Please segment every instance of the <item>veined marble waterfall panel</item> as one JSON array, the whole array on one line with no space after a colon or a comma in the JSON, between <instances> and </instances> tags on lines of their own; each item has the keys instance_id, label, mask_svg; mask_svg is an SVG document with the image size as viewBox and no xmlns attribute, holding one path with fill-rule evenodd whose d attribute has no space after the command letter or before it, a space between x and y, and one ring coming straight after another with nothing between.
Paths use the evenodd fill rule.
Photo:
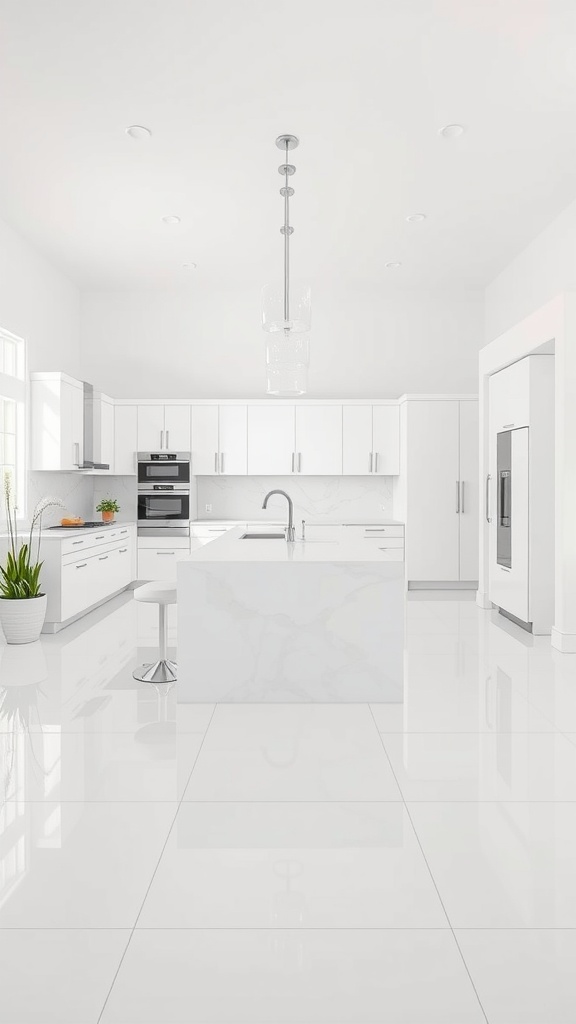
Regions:
<instances>
[{"instance_id":1,"label":"veined marble waterfall panel","mask_svg":"<svg viewBox=\"0 0 576 1024\"><path fill-rule=\"evenodd\" d=\"M365 562L296 562L280 565L274 562L204 562L189 560L178 565L179 702L402 702L403 694L404 588L403 563Z\"/></svg>"},{"instance_id":2,"label":"veined marble waterfall panel","mask_svg":"<svg viewBox=\"0 0 576 1024\"><path fill-rule=\"evenodd\" d=\"M271 500L268 512L262 510L262 500L267 491L276 488L287 490L294 502L296 521L303 518L334 520L392 517L392 477L349 476L345 477L306 477L293 475L288 477L224 476L198 477L198 518L261 520L278 518L279 508L285 513L285 505L274 505L275 498ZM205 512L205 504L213 505L210 513Z\"/></svg>"}]
</instances>

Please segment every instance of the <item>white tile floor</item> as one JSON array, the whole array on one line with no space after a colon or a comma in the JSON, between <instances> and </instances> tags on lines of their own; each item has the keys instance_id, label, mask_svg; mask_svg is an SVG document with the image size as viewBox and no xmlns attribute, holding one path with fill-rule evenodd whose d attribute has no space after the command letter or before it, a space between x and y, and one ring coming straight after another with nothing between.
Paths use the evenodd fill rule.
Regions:
<instances>
[{"instance_id":1,"label":"white tile floor","mask_svg":"<svg viewBox=\"0 0 576 1024\"><path fill-rule=\"evenodd\" d=\"M175 691L161 693L130 678L133 665L144 660L154 639L154 611L122 598L60 634L25 648L0 648L0 1024L396 1024L575 1024L576 997L576 657L552 653L547 638L532 638L475 605L470 595L424 594L407 602L406 699L403 705L176 706Z\"/></svg>"}]
</instances>

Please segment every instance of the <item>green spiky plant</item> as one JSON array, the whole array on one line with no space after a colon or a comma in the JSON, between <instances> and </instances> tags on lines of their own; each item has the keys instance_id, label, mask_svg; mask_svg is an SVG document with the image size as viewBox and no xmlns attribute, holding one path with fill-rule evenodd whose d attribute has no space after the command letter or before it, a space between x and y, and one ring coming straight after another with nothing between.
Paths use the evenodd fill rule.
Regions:
<instances>
[{"instance_id":1,"label":"green spiky plant","mask_svg":"<svg viewBox=\"0 0 576 1024\"><path fill-rule=\"evenodd\" d=\"M40 500L33 511L28 542L20 544L17 525L17 507L12 500L12 478L9 472L4 473L4 496L9 538L9 548L4 566L0 565L0 599L13 600L31 599L42 596L40 588L40 575L43 564L40 560L40 551L42 516L49 507L64 507L60 499L46 498ZM32 554L35 526L38 526L36 559Z\"/></svg>"}]
</instances>

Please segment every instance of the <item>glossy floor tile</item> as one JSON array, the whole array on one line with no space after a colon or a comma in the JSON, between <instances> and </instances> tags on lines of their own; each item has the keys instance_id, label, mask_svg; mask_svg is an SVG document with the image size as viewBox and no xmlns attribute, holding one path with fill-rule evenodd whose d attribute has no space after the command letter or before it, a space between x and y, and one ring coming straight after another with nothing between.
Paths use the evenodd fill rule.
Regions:
<instances>
[{"instance_id":1,"label":"glossy floor tile","mask_svg":"<svg viewBox=\"0 0 576 1024\"><path fill-rule=\"evenodd\" d=\"M231 801L239 800L350 801L399 800L400 795L367 705L219 705L215 712L184 796L184 800Z\"/></svg>"},{"instance_id":2,"label":"glossy floor tile","mask_svg":"<svg viewBox=\"0 0 576 1024\"><path fill-rule=\"evenodd\" d=\"M0 973L1 977L0 1024L96 1024L130 936L130 931L114 930L43 930L26 929L5 931L0 929Z\"/></svg>"},{"instance_id":3,"label":"glossy floor tile","mask_svg":"<svg viewBox=\"0 0 576 1024\"><path fill-rule=\"evenodd\" d=\"M576 931L576 657L551 652L548 638L530 636L500 616L477 608L473 593L410 593L406 602L405 701L395 705L180 705L177 688L150 687L131 678L134 665L152 657L157 639L157 617L126 594L62 632L25 647L0 647L0 1024L448 1024L574 1024Z\"/></svg>"},{"instance_id":4,"label":"glossy floor tile","mask_svg":"<svg viewBox=\"0 0 576 1024\"><path fill-rule=\"evenodd\" d=\"M4 846L2 900L0 904L0 928L128 928L134 925L154 870L174 819L176 805L167 803L45 803L7 802L0 812L0 826Z\"/></svg>"},{"instance_id":5,"label":"glossy floor tile","mask_svg":"<svg viewBox=\"0 0 576 1024\"><path fill-rule=\"evenodd\" d=\"M415 801L429 800L554 801L576 800L576 747L564 736L557 733L531 734L527 733L469 734L393 734L380 734L404 798Z\"/></svg>"},{"instance_id":6,"label":"glossy floor tile","mask_svg":"<svg viewBox=\"0 0 576 1024\"><path fill-rule=\"evenodd\" d=\"M0 799L39 801L177 801L183 795L203 739L202 734L185 734L156 728L153 723L132 733L75 732L47 731L40 733L0 733Z\"/></svg>"},{"instance_id":7,"label":"glossy floor tile","mask_svg":"<svg viewBox=\"0 0 576 1024\"><path fill-rule=\"evenodd\" d=\"M576 927L576 803L411 803L407 807L451 924L454 928Z\"/></svg>"},{"instance_id":8,"label":"glossy floor tile","mask_svg":"<svg viewBox=\"0 0 576 1024\"><path fill-rule=\"evenodd\" d=\"M298 1024L313 1021L319 1024L466 1024L485 1024L485 1018L450 930L334 931L269 930L163 931L138 929L134 934L102 1018L102 1024L229 1024Z\"/></svg>"},{"instance_id":9,"label":"glossy floor tile","mask_svg":"<svg viewBox=\"0 0 576 1024\"><path fill-rule=\"evenodd\" d=\"M576 1018L576 930L542 930L524 929L520 930L507 930L457 931L457 938L486 1013L490 1024L571 1024Z\"/></svg>"},{"instance_id":10,"label":"glossy floor tile","mask_svg":"<svg viewBox=\"0 0 576 1024\"><path fill-rule=\"evenodd\" d=\"M447 927L446 917L407 814L401 803L370 804L182 803L138 922L141 927L258 928L330 928Z\"/></svg>"}]
</instances>

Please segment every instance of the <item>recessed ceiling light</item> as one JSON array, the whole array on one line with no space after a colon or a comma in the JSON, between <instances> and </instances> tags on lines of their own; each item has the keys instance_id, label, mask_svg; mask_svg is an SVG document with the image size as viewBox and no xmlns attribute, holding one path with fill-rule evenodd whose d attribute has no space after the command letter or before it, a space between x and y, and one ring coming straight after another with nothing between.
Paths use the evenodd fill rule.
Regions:
<instances>
[{"instance_id":1,"label":"recessed ceiling light","mask_svg":"<svg viewBox=\"0 0 576 1024\"><path fill-rule=\"evenodd\" d=\"M138 125L131 125L125 129L126 134L136 140L145 140L151 137L152 131L146 127Z\"/></svg>"},{"instance_id":2,"label":"recessed ceiling light","mask_svg":"<svg viewBox=\"0 0 576 1024\"><path fill-rule=\"evenodd\" d=\"M163 222L168 225L175 225L181 223L181 217L174 215L168 215L161 218Z\"/></svg>"},{"instance_id":3,"label":"recessed ceiling light","mask_svg":"<svg viewBox=\"0 0 576 1024\"><path fill-rule=\"evenodd\" d=\"M410 223L418 223L422 222L426 219L426 215L422 213L417 213L406 216L406 221Z\"/></svg>"},{"instance_id":4,"label":"recessed ceiling light","mask_svg":"<svg viewBox=\"0 0 576 1024\"><path fill-rule=\"evenodd\" d=\"M390 269L396 269L401 267L402 265L403 264L399 261L390 261L385 263L385 268Z\"/></svg>"},{"instance_id":5,"label":"recessed ceiling light","mask_svg":"<svg viewBox=\"0 0 576 1024\"><path fill-rule=\"evenodd\" d=\"M449 140L457 138L464 134L465 130L464 126L457 123L449 124L442 127L438 130L438 134L444 138Z\"/></svg>"},{"instance_id":6,"label":"recessed ceiling light","mask_svg":"<svg viewBox=\"0 0 576 1024\"><path fill-rule=\"evenodd\" d=\"M183 269L188 271L192 271L196 269L198 264L194 263L187 263L183 265Z\"/></svg>"}]
</instances>

